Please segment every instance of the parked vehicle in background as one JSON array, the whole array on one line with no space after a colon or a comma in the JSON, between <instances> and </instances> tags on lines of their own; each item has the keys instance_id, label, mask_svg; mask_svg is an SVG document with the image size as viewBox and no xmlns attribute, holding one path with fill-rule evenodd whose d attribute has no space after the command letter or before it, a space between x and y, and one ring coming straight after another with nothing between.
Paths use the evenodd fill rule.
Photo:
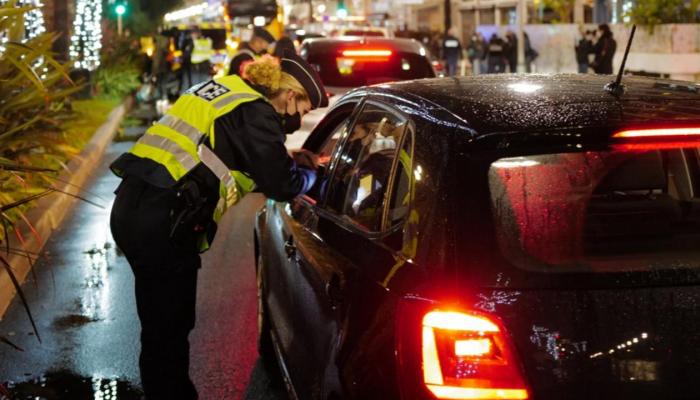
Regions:
<instances>
[{"instance_id":1,"label":"parked vehicle in background","mask_svg":"<svg viewBox=\"0 0 700 400\"><path fill-rule=\"evenodd\" d=\"M268 201L257 217L255 235L259 298L260 350L263 360L279 360L294 398L383 400L494 399L700 399L700 263L700 88L697 84L637 77L624 78L625 92L618 97L602 89L611 77L590 75L522 76L501 75L392 83L355 90L340 98L303 145L324 163L314 190L288 203Z\"/></svg>"},{"instance_id":2,"label":"parked vehicle in background","mask_svg":"<svg viewBox=\"0 0 700 400\"><path fill-rule=\"evenodd\" d=\"M331 104L338 96L358 87L390 82L435 77L435 72L428 58L425 47L413 39L394 39L375 37L341 37L339 38L324 38L308 39L303 42L300 49L300 55L316 68L331 98ZM288 138L288 148L299 148L310 132L328 109L313 110L303 120L302 129Z\"/></svg>"},{"instance_id":3,"label":"parked vehicle in background","mask_svg":"<svg viewBox=\"0 0 700 400\"><path fill-rule=\"evenodd\" d=\"M348 27L336 30L332 36L338 37L343 36L371 37L391 37L389 30L385 28L371 27Z\"/></svg>"},{"instance_id":4,"label":"parked vehicle in background","mask_svg":"<svg viewBox=\"0 0 700 400\"><path fill-rule=\"evenodd\" d=\"M367 85L397 81L434 77L435 74L428 59L426 50L419 42L409 39L391 39L375 37L343 37L337 38L308 39L301 44L300 55L316 68L328 91L334 94L342 94L354 88Z\"/></svg>"}]
</instances>

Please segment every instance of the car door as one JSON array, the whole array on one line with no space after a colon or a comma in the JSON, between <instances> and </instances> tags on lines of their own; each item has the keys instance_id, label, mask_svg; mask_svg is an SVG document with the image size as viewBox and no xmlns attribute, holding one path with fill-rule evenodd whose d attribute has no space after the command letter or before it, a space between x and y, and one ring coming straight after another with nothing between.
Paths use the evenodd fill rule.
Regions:
<instances>
[{"instance_id":1,"label":"car door","mask_svg":"<svg viewBox=\"0 0 700 400\"><path fill-rule=\"evenodd\" d=\"M268 272L266 278L266 300L274 334L292 379L299 380L304 369L295 368L295 360L303 356L304 352L300 350L299 342L300 338L295 321L299 318L297 303L298 299L297 288L304 279L301 277L296 248L298 242L305 240L306 231L303 226L311 215L307 213L297 213L293 216L291 210L295 203L268 201L267 206L268 219L267 228L268 235L263 238L265 242L261 247L269 249L269 259L265 261ZM327 167L337 143L344 137L353 117L353 112L359 103L359 98L341 103L331 111L319 124L307 141L313 143L321 137L324 146L317 152L323 165ZM315 204L320 195L316 188L303 197L308 204Z\"/></svg>"},{"instance_id":2,"label":"car door","mask_svg":"<svg viewBox=\"0 0 700 400\"><path fill-rule=\"evenodd\" d=\"M295 282L295 313L294 328L298 353L293 368L303 371L295 384L301 398L325 398L342 393L338 353L350 330L361 331L363 325L371 323L364 317L374 318L374 313L357 312L358 318L349 318L353 302L369 307L387 293L381 285L383 277L377 275L378 271L387 271L396 260L395 252L384 244L387 230L409 210L405 205L408 191L404 188L398 201L390 199L390 188L402 181L406 187L406 168L400 167L401 154L410 151L411 141L406 142L409 122L407 118L387 105L367 100L336 150L320 196L315 200L304 197L296 199L289 210L291 219L298 222L294 232L299 281Z\"/></svg>"}]
</instances>

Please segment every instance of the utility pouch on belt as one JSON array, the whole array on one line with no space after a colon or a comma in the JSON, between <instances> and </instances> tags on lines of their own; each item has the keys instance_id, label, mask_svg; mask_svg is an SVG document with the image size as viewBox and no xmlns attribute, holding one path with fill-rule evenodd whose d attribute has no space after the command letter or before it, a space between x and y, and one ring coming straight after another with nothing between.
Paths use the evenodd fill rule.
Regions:
<instances>
[{"instance_id":1,"label":"utility pouch on belt","mask_svg":"<svg viewBox=\"0 0 700 400\"><path fill-rule=\"evenodd\" d=\"M194 241L198 234L205 232L211 218L211 209L207 205L206 197L203 196L197 182L192 179L183 179L175 188L177 197L176 203L170 213L170 238L174 243L181 244Z\"/></svg>"}]
</instances>

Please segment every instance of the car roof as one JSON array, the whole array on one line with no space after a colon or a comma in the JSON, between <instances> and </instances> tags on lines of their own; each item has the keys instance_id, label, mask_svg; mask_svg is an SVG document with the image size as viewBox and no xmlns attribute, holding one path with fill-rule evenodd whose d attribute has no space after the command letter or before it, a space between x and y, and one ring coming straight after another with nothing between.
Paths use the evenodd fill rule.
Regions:
<instances>
[{"instance_id":1,"label":"car roof","mask_svg":"<svg viewBox=\"0 0 700 400\"><path fill-rule=\"evenodd\" d=\"M604 86L613 80L612 76L586 74L558 74L554 75L518 74L494 74L471 77L427 79L378 85L368 88L369 93L386 94L430 103L449 112L476 136L499 133L525 132L558 129L603 127L613 129L627 126L676 125L700 124L700 84L644 77L624 76L625 93L618 98L604 90Z\"/></svg>"},{"instance_id":2,"label":"car roof","mask_svg":"<svg viewBox=\"0 0 700 400\"><path fill-rule=\"evenodd\" d=\"M413 39L401 38L392 38L369 36L364 37L356 36L344 36L332 38L312 38L304 40L303 45L308 47L309 51L318 52L322 52L331 51L342 46L355 46L378 47L385 47L391 50L408 53L425 54L425 50L420 42Z\"/></svg>"}]
</instances>

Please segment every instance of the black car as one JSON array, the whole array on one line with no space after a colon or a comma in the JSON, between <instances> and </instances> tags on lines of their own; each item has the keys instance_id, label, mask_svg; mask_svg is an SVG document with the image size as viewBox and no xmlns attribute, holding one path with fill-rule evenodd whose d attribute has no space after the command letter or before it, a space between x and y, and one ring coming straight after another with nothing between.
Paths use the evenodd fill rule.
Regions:
<instances>
[{"instance_id":1,"label":"black car","mask_svg":"<svg viewBox=\"0 0 700 400\"><path fill-rule=\"evenodd\" d=\"M324 165L314 191L287 204L269 200L258 215L255 231L260 302L260 352L265 360L279 360L295 399L700 399L700 143L700 85L638 77L624 78L625 92L618 97L603 89L611 77L587 75L550 76L508 75L425 80L376 86L353 91L339 100L310 136L304 147L318 153Z\"/></svg>"},{"instance_id":2,"label":"black car","mask_svg":"<svg viewBox=\"0 0 700 400\"><path fill-rule=\"evenodd\" d=\"M354 88L374 84L397 81L436 77L435 73L428 57L426 49L418 42L412 39L375 37L349 37L307 39L301 44L300 55L317 69L326 89L332 94L342 94Z\"/></svg>"}]
</instances>

